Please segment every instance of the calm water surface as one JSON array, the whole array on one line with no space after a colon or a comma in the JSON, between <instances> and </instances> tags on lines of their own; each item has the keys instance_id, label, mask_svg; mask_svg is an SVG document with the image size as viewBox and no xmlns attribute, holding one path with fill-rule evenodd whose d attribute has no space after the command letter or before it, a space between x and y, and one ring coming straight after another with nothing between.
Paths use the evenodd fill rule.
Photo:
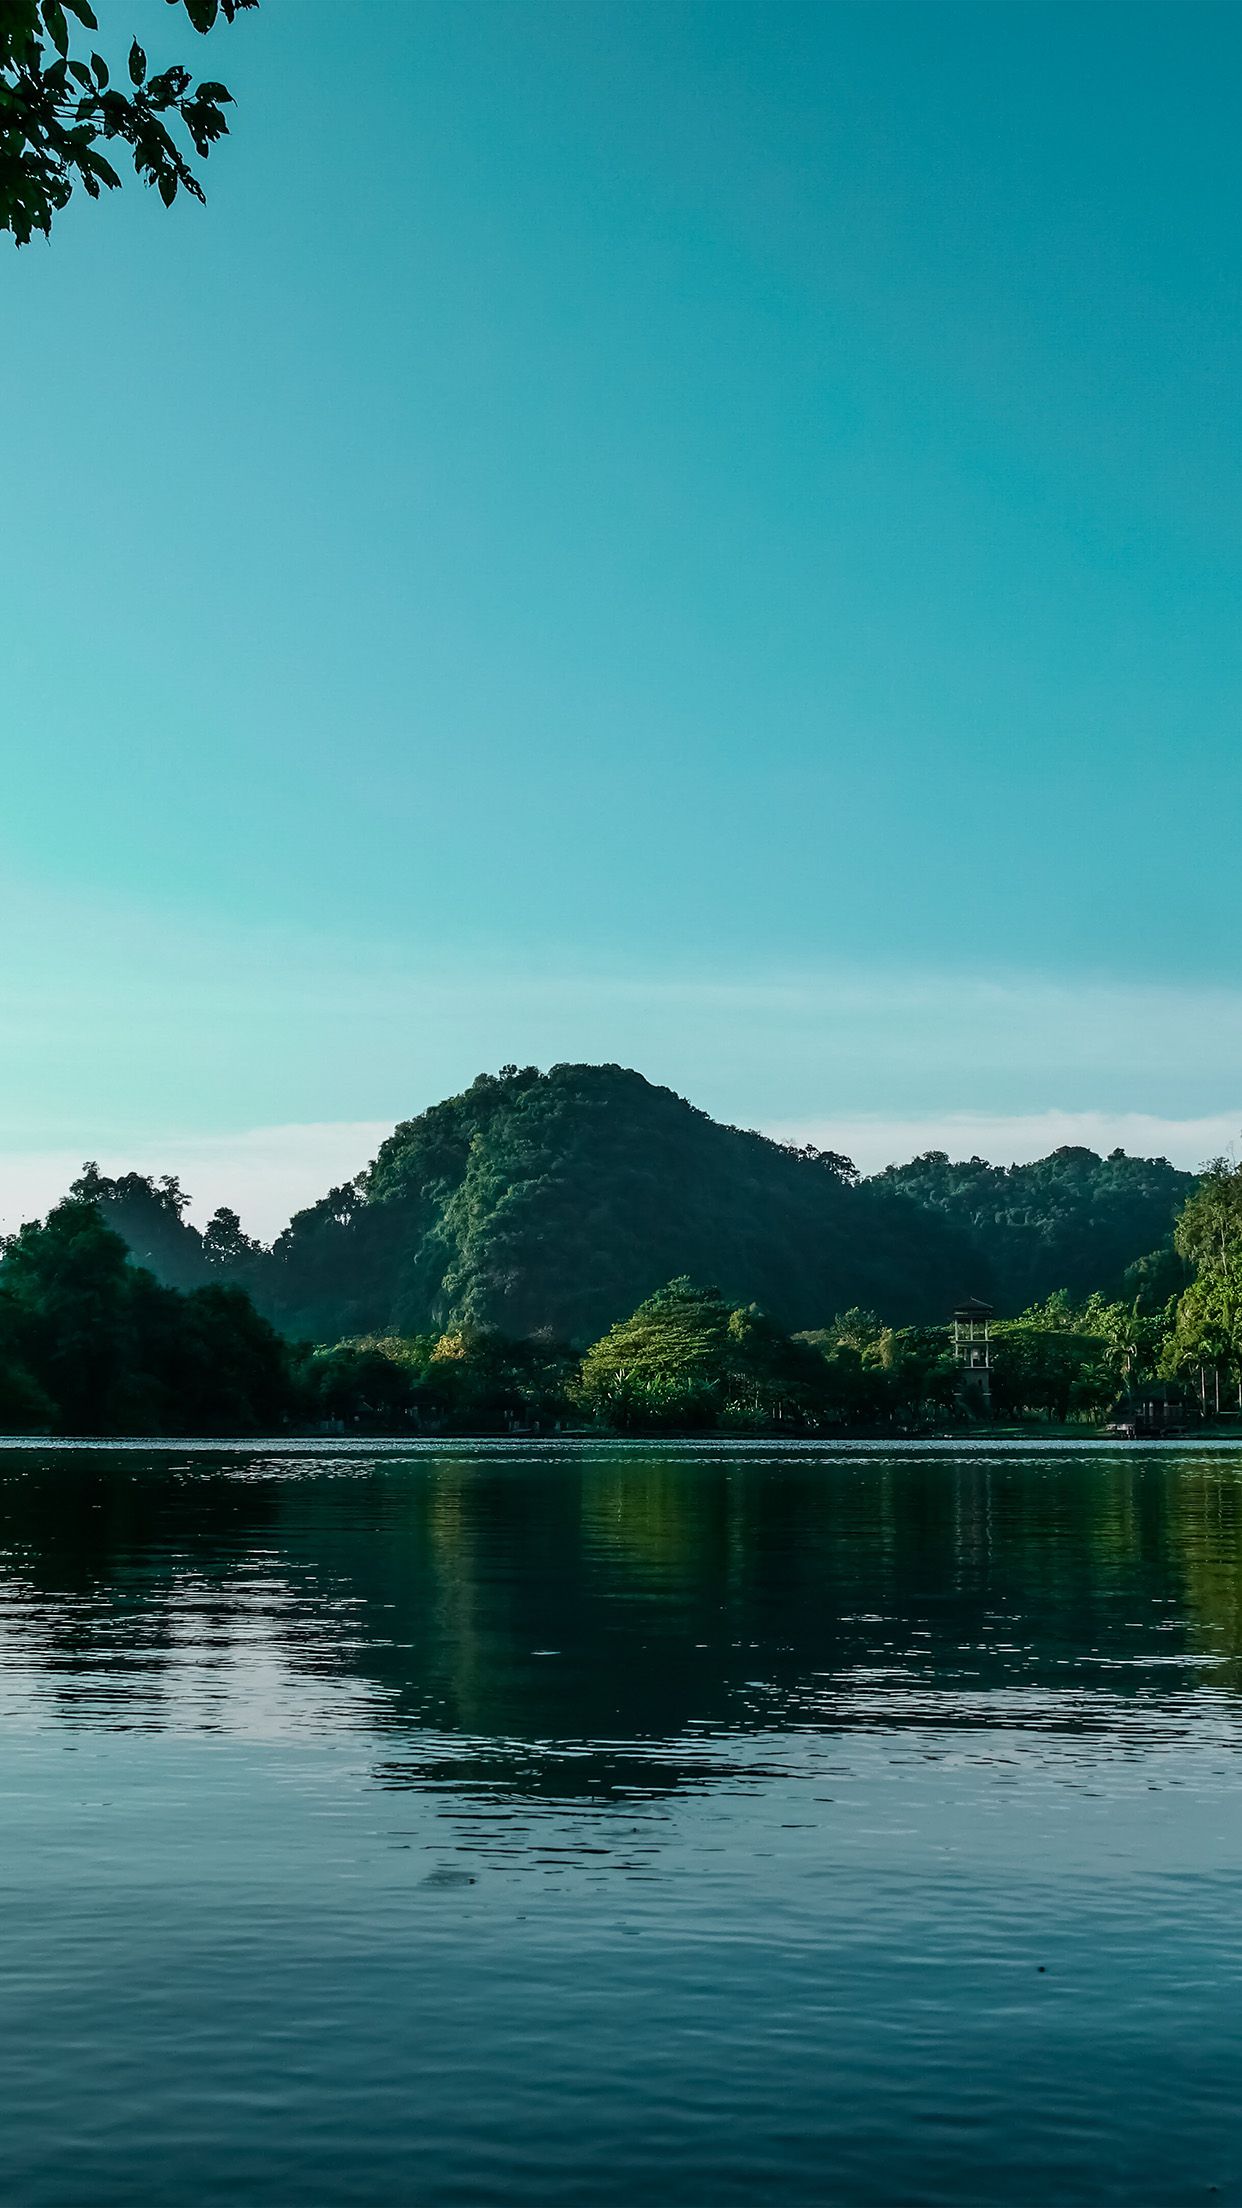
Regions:
<instances>
[{"instance_id":1,"label":"calm water surface","mask_svg":"<svg viewBox=\"0 0 1242 2208\"><path fill-rule=\"evenodd\" d=\"M1242 2196L1242 1454L1208 1447L639 1448L568 1445L51 1448L0 1451L0 1728L3 1732L0 2197L8 2208L332 2208L347 2203L557 2204L1182 2202Z\"/></svg>"}]
</instances>

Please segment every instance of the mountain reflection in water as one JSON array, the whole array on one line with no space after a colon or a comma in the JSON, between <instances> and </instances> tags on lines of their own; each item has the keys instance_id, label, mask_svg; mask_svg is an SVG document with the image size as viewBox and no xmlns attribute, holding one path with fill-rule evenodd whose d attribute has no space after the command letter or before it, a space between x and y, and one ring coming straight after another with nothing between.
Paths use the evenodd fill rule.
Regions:
<instances>
[{"instance_id":1,"label":"mountain reflection in water","mask_svg":"<svg viewBox=\"0 0 1242 2208\"><path fill-rule=\"evenodd\" d=\"M0 2196L29 2208L322 2208L411 2200L425 2208L810 2203L1164 2203L1242 2186L1236 2075L1242 2055L1242 1453L1225 1447L514 1445L17 1446L0 1451L0 1860L8 1886L0 1996Z\"/></svg>"},{"instance_id":2,"label":"mountain reflection in water","mask_svg":"<svg viewBox=\"0 0 1242 2208\"><path fill-rule=\"evenodd\" d=\"M446 1737L440 1777L605 1799L612 1791L704 1783L706 1739L726 1766L733 1737L795 1729L991 1724L1078 1728L1111 1726L1142 1711L1175 1723L1179 1697L1242 1680L1242 1482L1233 1452L1174 1450L739 1450L475 1445L420 1450L25 1449L0 1453L0 1588L5 1636L25 1690L73 1721L131 1725L254 1722L247 1696L262 1694L266 1723L366 1725L385 1741L384 1773L399 1781L405 1735L419 1739L418 1777L430 1776L426 1735Z\"/></svg>"}]
</instances>

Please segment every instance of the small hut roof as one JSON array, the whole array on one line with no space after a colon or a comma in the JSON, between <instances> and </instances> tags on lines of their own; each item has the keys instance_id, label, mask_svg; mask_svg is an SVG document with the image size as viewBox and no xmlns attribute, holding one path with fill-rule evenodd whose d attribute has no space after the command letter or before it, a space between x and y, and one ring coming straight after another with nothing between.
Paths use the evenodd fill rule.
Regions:
<instances>
[{"instance_id":1,"label":"small hut roof","mask_svg":"<svg viewBox=\"0 0 1242 2208\"><path fill-rule=\"evenodd\" d=\"M955 1306L953 1314L954 1318L987 1318L993 1314L994 1307L988 1303L971 1296Z\"/></svg>"}]
</instances>

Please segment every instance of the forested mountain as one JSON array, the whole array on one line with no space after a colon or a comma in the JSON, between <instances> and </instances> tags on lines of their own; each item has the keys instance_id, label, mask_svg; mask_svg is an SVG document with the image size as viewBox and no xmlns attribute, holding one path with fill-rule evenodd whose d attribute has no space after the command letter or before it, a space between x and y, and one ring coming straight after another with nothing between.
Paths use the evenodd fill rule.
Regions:
<instances>
[{"instance_id":1,"label":"forested mountain","mask_svg":"<svg viewBox=\"0 0 1242 2208\"><path fill-rule=\"evenodd\" d=\"M1184 1284L1170 1245L1175 1215L1196 1185L1196 1175L1175 1169L1167 1160L1132 1157L1117 1149L1104 1159L1087 1148L1067 1146L1034 1163L996 1167L979 1158L954 1163L942 1152L929 1152L907 1164L888 1168L877 1181L942 1214L971 1235L990 1274L996 1304L1009 1314L1062 1288L1074 1298L1096 1291L1115 1292L1123 1287L1126 1270L1147 1254L1168 1245L1170 1265L1165 1294Z\"/></svg>"},{"instance_id":2,"label":"forested mountain","mask_svg":"<svg viewBox=\"0 0 1242 2208\"><path fill-rule=\"evenodd\" d=\"M618 1066L563 1066L480 1076L468 1090L396 1128L361 1181L299 1214L251 1276L257 1301L286 1331L318 1337L389 1329L408 1334L447 1324L488 1325L518 1336L541 1332L584 1345L673 1277L688 1274L738 1300L759 1302L781 1325L808 1326L845 1304L862 1301L907 1318L937 1317L978 1279L969 1242L952 1223L879 1185L858 1186L850 1164L830 1153L796 1152L756 1134L720 1125L670 1091Z\"/></svg>"},{"instance_id":3,"label":"forested mountain","mask_svg":"<svg viewBox=\"0 0 1242 2208\"><path fill-rule=\"evenodd\" d=\"M247 1241L235 1214L221 1210L201 1234L183 1218L186 1197L174 1181L107 1180L89 1167L73 1192L98 1203L140 1261L173 1286L235 1280L287 1335L324 1341L371 1333L419 1334L461 1324L586 1344L669 1281L685 1274L739 1303L757 1302L781 1327L822 1328L836 1311L862 1304L894 1324L940 1321L963 1294L983 1295L1010 1314L1062 1287L1072 1295L1120 1291L1127 1266L1168 1244L1174 1214L1196 1181L1164 1162L1066 1148L1033 1165L997 1167L977 1159L958 1165L936 1152L861 1182L847 1160L719 1124L672 1092L618 1066L563 1066L549 1070L506 1068L397 1127L368 1171L297 1215L269 1252ZM1162 1298L1181 1284L1158 1268Z\"/></svg>"}]
</instances>

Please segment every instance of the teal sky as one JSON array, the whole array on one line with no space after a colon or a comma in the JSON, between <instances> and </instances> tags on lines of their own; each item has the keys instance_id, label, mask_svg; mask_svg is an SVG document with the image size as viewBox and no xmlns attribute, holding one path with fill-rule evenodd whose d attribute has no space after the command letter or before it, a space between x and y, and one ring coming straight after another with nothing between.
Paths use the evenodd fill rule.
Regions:
<instances>
[{"instance_id":1,"label":"teal sky","mask_svg":"<svg viewBox=\"0 0 1242 2208\"><path fill-rule=\"evenodd\" d=\"M233 136L210 161L208 207L164 210L138 188L63 216L52 245L0 256L4 554L0 1219L22 1205L35 1161L92 1153L161 1167L287 1130L312 1189L378 1127L508 1059L622 1058L742 1123L874 1131L873 1150L981 1114L994 1152L1036 1143L1030 1127L1170 1125L1161 1146L1195 1158L1212 1128L1242 1126L1242 1006L1237 975L1242 667L1242 16L1233 3L669 0L265 0L259 14L198 43L159 0L98 0L116 51L137 28L156 62L186 50L239 95Z\"/></svg>"}]
</instances>

